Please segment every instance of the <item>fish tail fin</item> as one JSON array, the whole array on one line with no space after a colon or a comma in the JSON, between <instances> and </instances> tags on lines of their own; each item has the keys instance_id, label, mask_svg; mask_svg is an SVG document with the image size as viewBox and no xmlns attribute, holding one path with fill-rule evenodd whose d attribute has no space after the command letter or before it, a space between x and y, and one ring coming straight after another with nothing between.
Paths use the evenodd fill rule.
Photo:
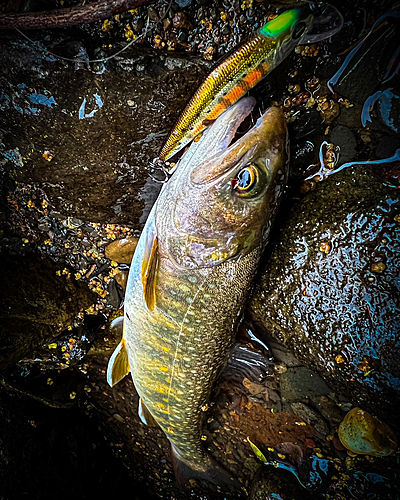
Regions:
<instances>
[{"instance_id":1,"label":"fish tail fin","mask_svg":"<svg viewBox=\"0 0 400 500\"><path fill-rule=\"evenodd\" d=\"M200 468L191 465L180 457L179 452L176 447L172 445L172 458L175 474L176 481L179 487L183 490L190 488L194 488L197 486L208 488L214 491L234 494L238 494L243 489L243 485L227 470L220 465L210 455L206 454Z\"/></svg>"}]
</instances>

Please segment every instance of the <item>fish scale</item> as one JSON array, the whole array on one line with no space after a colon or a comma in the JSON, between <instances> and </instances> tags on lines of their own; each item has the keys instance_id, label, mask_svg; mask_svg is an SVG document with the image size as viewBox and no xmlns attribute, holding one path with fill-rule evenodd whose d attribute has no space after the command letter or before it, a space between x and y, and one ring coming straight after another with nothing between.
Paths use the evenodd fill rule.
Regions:
<instances>
[{"instance_id":1,"label":"fish scale","mask_svg":"<svg viewBox=\"0 0 400 500\"><path fill-rule=\"evenodd\" d=\"M189 461L204 461L205 452L200 437L204 412L198 410L206 406L211 388L220 367L216 360L227 358L233 344L236 325L239 319L238 311L242 310L258 261L260 249L256 249L244 258L240 271L237 272L236 264L229 261L217 268L209 268L206 273L189 274L198 278L194 283L179 275L184 292L171 286L176 280L176 276L165 273L160 273L159 309L147 319L156 335L142 335L146 328L146 319L142 317L143 331L135 329L130 330L130 323L126 324L128 342L127 347L132 354L131 369L136 388L150 411L165 433L169 435L169 439L179 450L180 457ZM189 307L198 321L194 326L191 321L185 324ZM230 293L230 301L224 304L215 301L215 296L225 296ZM171 317L175 325L173 329L163 326L166 322L170 323ZM197 358L192 355L202 349L203 355ZM187 301L186 297L196 297L190 305ZM142 366L146 366L150 369L144 373ZM199 283L205 283L199 292ZM213 283L220 283L216 290ZM168 311L168 318L162 311ZM221 332L218 338L214 332ZM131 308L128 300L126 307ZM172 294L175 289L179 294ZM236 296L232 291L236 289ZM226 278L232 276L231 280Z\"/></svg>"}]
</instances>

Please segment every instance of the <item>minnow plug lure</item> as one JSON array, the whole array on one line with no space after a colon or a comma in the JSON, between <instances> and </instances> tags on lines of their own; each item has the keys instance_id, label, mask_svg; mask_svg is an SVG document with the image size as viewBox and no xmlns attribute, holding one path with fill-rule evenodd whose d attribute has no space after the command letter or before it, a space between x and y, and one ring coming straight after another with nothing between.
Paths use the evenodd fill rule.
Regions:
<instances>
[{"instance_id":1,"label":"minnow plug lure","mask_svg":"<svg viewBox=\"0 0 400 500\"><path fill-rule=\"evenodd\" d=\"M191 99L182 113L161 151L159 156L161 160L167 160L194 139L224 111L238 100L284 60L298 44L316 42L328 37L335 33L341 28L343 21L341 14L332 6L325 4L325 7L319 8L318 17L314 15L313 8L307 5L291 10L286 11L260 28L252 38L243 44L214 69L208 76Z\"/></svg>"}]
</instances>

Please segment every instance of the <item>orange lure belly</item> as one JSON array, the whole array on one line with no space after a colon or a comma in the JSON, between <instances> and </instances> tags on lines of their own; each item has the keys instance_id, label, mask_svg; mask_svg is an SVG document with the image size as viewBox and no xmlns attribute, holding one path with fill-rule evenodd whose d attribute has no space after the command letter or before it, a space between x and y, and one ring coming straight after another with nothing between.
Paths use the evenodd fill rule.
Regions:
<instances>
[{"instance_id":1,"label":"orange lure belly","mask_svg":"<svg viewBox=\"0 0 400 500\"><path fill-rule=\"evenodd\" d=\"M161 151L159 157L165 161L202 133L204 129L221 115L225 110L236 102L269 73L271 66L270 59L275 47L274 40L270 40L259 35L243 45L234 53L213 70L196 92L184 110Z\"/></svg>"}]
</instances>

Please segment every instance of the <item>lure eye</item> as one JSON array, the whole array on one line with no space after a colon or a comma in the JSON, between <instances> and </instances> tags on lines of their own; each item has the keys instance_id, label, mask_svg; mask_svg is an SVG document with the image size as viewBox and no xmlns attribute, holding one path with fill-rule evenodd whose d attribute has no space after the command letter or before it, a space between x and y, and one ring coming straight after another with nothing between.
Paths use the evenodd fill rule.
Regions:
<instances>
[{"instance_id":1,"label":"lure eye","mask_svg":"<svg viewBox=\"0 0 400 500\"><path fill-rule=\"evenodd\" d=\"M250 164L241 170L240 170L236 178L232 181L232 186L235 191L239 194L249 194L257 187L259 180L259 173L257 168L254 164Z\"/></svg>"},{"instance_id":2,"label":"lure eye","mask_svg":"<svg viewBox=\"0 0 400 500\"><path fill-rule=\"evenodd\" d=\"M305 33L307 25L303 22L299 22L294 28L293 30L292 37L294 40L298 39Z\"/></svg>"}]
</instances>

